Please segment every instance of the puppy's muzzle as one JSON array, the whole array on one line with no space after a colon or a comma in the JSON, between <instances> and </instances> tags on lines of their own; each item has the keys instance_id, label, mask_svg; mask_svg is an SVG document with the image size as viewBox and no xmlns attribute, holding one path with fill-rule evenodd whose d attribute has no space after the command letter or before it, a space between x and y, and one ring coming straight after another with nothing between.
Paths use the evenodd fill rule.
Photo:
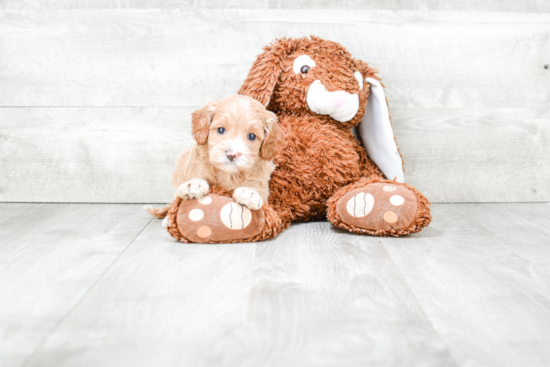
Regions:
<instances>
[{"instance_id":1,"label":"puppy's muzzle","mask_svg":"<svg viewBox=\"0 0 550 367\"><path fill-rule=\"evenodd\" d=\"M227 150L226 153L226 157L227 155L228 160L232 162L239 158L241 155L241 153L233 151L234 150Z\"/></svg>"},{"instance_id":2,"label":"puppy's muzzle","mask_svg":"<svg viewBox=\"0 0 550 367\"><path fill-rule=\"evenodd\" d=\"M350 121L357 114L359 107L359 98L358 94L353 94L343 91L330 92L326 90L320 80L315 80L310 86L307 95L307 102L309 109L318 114L323 115L329 115L337 121L342 122Z\"/></svg>"}]
</instances>

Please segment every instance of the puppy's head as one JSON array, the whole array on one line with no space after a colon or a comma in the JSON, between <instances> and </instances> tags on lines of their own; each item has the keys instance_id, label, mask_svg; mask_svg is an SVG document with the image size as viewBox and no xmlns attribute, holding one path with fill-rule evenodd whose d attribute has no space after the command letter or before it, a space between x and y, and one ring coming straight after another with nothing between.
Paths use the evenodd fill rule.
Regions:
<instances>
[{"instance_id":1,"label":"puppy's head","mask_svg":"<svg viewBox=\"0 0 550 367\"><path fill-rule=\"evenodd\" d=\"M254 99L246 96L234 95L211 103L192 114L193 136L198 145L208 145L209 162L222 171L235 173L248 171L261 160L269 161L274 158L280 143L280 131L275 114L266 110L262 104Z\"/></svg>"}]
</instances>

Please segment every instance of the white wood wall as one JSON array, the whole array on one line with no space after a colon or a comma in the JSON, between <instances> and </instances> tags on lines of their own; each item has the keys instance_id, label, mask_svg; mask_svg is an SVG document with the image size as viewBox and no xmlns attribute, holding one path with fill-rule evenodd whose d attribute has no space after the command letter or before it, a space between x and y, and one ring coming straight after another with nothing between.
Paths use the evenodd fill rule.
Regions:
<instances>
[{"instance_id":1,"label":"white wood wall","mask_svg":"<svg viewBox=\"0 0 550 367\"><path fill-rule=\"evenodd\" d=\"M543 67L550 62L550 1L468 1L461 3L418 0L384 2L287 0L202 2L196 1L98 0L68 1L0 0L0 201L81 202L166 202L171 200L170 176L177 153L190 142L190 113L207 102L236 92L260 49L276 37L297 37L313 34L342 43L355 56L378 68L386 86L398 142L406 162L406 180L436 202L550 201L550 70Z\"/></svg>"}]
</instances>

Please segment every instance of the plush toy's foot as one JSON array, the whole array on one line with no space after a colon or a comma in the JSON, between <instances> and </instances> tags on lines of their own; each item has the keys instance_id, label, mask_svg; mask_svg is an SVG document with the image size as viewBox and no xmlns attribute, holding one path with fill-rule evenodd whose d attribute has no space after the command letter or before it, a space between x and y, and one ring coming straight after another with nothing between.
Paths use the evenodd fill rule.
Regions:
<instances>
[{"instance_id":1,"label":"plush toy's foot","mask_svg":"<svg viewBox=\"0 0 550 367\"><path fill-rule=\"evenodd\" d=\"M365 179L341 189L328 201L328 210L327 217L335 226L357 233L365 233L378 236L401 236L420 231L430 223L431 217L429 208L430 202L420 193L409 185L380 179L367 181Z\"/></svg>"},{"instance_id":2,"label":"plush toy's foot","mask_svg":"<svg viewBox=\"0 0 550 367\"><path fill-rule=\"evenodd\" d=\"M264 227L265 221L264 209L251 210L237 203L230 197L211 193L199 199L182 200L178 198L174 203L166 220L163 224L172 236L183 242L209 243L246 242L251 241L261 233Z\"/></svg>"}]
</instances>

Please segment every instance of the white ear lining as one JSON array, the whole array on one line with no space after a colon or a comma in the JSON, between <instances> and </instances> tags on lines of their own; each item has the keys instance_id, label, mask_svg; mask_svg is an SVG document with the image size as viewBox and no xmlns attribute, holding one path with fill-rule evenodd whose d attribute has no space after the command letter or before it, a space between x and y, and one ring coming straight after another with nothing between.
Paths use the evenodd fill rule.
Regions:
<instances>
[{"instance_id":1,"label":"white ear lining","mask_svg":"<svg viewBox=\"0 0 550 367\"><path fill-rule=\"evenodd\" d=\"M365 79L370 85L370 92L365 114L359 126L359 132L369 157L380 169L389 180L396 178L396 182L404 182L403 164L395 142L394 135L389 116L389 113L384 92L380 82L372 78Z\"/></svg>"}]
</instances>

